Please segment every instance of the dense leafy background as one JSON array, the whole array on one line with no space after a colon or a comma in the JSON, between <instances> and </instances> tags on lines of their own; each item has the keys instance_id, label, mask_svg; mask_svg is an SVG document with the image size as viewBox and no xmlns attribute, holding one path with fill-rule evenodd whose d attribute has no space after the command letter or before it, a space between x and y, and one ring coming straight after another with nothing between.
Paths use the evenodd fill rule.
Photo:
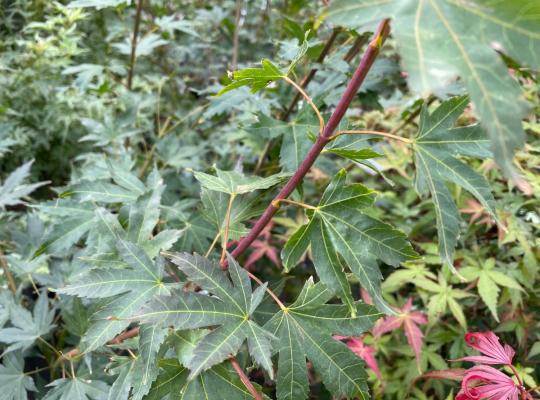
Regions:
<instances>
[{"instance_id":1,"label":"dense leafy background","mask_svg":"<svg viewBox=\"0 0 540 400\"><path fill-rule=\"evenodd\" d=\"M130 62L136 5L123 0L86 0L62 1L0 0L0 297L0 399L253 399L227 359L232 353L258 390L268 398L291 399L315 398L446 399L456 394L456 383L430 378L428 372L461 365L447 361L464 355L463 333L472 330L494 330L517 349L518 369L529 388L540 382L538 239L540 220L540 106L537 70L540 53L540 5L537 1L379 0L334 0L328 9L320 2L303 0L143 1L135 65ZM221 248L242 238L306 154L319 130L319 121L307 103L300 101L292 112L286 111L296 93L283 77L299 82L313 67L318 70L306 90L327 119L331 114L379 19L390 17L393 31L339 128L392 132L404 141L373 135L343 135L331 142L292 197L304 206L281 203L279 213L243 257L228 260L229 272L219 269ZM319 57L331 34L338 34L323 63ZM280 309L265 292L267 284L287 307ZM251 281L244 268L256 275L265 285ZM113 340L124 331L129 333L127 340Z\"/></svg>"}]
</instances>

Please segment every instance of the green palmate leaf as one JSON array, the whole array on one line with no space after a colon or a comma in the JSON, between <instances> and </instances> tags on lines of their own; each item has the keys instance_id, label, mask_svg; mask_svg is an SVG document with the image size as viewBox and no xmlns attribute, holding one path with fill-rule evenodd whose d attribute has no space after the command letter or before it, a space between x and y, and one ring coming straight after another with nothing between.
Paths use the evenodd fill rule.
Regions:
<instances>
[{"instance_id":1,"label":"green palmate leaf","mask_svg":"<svg viewBox=\"0 0 540 400\"><path fill-rule=\"evenodd\" d=\"M286 74L284 73L268 59L263 59L261 62L261 68L247 68L242 70L234 71L230 76L232 82L219 91L217 95L219 96L232 90L245 86L251 86L251 92L254 93L264 88L272 82L283 79Z\"/></svg>"},{"instance_id":2,"label":"green palmate leaf","mask_svg":"<svg viewBox=\"0 0 540 400\"><path fill-rule=\"evenodd\" d=\"M277 174L262 178L257 176L247 176L235 171L224 171L216 168L216 172L217 176L215 176L200 172L194 172L195 178L200 182L202 187L206 188L213 191L217 191L234 195L252 192L256 190L266 189L271 187L284 180L289 174Z\"/></svg>"},{"instance_id":3,"label":"green palmate leaf","mask_svg":"<svg viewBox=\"0 0 540 400\"><path fill-rule=\"evenodd\" d=\"M46 290L39 293L39 298L36 302L32 313L23 307L13 304L9 308L11 327L5 327L0 330L0 343L5 343L9 346L3 351L6 353L20 349L24 351L32 346L37 339L47 334L54 327L53 322L55 313L54 310L49 310L49 304Z\"/></svg>"},{"instance_id":4,"label":"green palmate leaf","mask_svg":"<svg viewBox=\"0 0 540 400\"><path fill-rule=\"evenodd\" d=\"M237 352L244 341L248 338L248 347L254 359L272 376L273 372L270 357L272 335L250 320L250 316L254 311L252 304L252 296L259 301L260 295L253 296L248 274L229 256L229 276L219 268L219 264L211 262L207 259L197 255L167 253L168 256L190 280L209 292L213 296L184 292L176 293L171 297L160 297L148 303L133 318L143 322L165 326L173 326L177 329L194 329L203 327L220 326L208 334L198 343L186 365L190 370L189 378L191 379Z\"/></svg>"},{"instance_id":5,"label":"green palmate leaf","mask_svg":"<svg viewBox=\"0 0 540 400\"><path fill-rule=\"evenodd\" d=\"M467 322L462 307L457 300L472 296L473 295L463 290L455 288L447 283L442 274L439 274L437 282L421 277L415 279L414 284L420 288L425 290L431 293L427 307L428 311L428 315L432 318L437 317L445 313L449 309L453 316L464 329L467 329Z\"/></svg>"},{"instance_id":6,"label":"green palmate leaf","mask_svg":"<svg viewBox=\"0 0 540 400\"><path fill-rule=\"evenodd\" d=\"M284 267L288 271L295 266L303 254L311 244L314 266L321 280L345 302L354 314L354 303L344 267L346 264L359 280L361 285L368 291L380 309L392 313L382 298L380 287L381 276L376 259L395 266L405 260L415 258L416 254L406 239L405 235L386 224L362 213L361 209L371 206L375 196L374 192L360 184L345 185L346 172L342 169L331 182L325 191L318 206L310 214L310 221L298 229L291 237L283 249L282 256Z\"/></svg>"},{"instance_id":7,"label":"green palmate leaf","mask_svg":"<svg viewBox=\"0 0 540 400\"><path fill-rule=\"evenodd\" d=\"M0 364L0 386L2 389L2 393L0 394L0 398L4 400L27 400L28 398L27 392L31 391L35 392L37 389L32 378L24 373L24 361L21 353L11 353L3 356L3 364Z\"/></svg>"},{"instance_id":8,"label":"green palmate leaf","mask_svg":"<svg viewBox=\"0 0 540 400\"><path fill-rule=\"evenodd\" d=\"M161 373L148 394L146 400L160 400L166 398L165 395L170 400L198 400L202 398L209 400L248 400L253 398L239 378L230 368L223 365L218 365L200 374L196 379L188 380L189 370L183 366L175 359L165 359L160 361Z\"/></svg>"},{"instance_id":9,"label":"green palmate leaf","mask_svg":"<svg viewBox=\"0 0 540 400\"><path fill-rule=\"evenodd\" d=\"M494 259L489 259L485 261L479 262L475 260L467 259L471 264L460 269L460 274L469 281L477 280L477 287L479 296L486 305L496 320L499 321L497 309L500 291L500 286L518 290L523 290L519 283L511 277L507 275L497 268Z\"/></svg>"},{"instance_id":10,"label":"green palmate leaf","mask_svg":"<svg viewBox=\"0 0 540 400\"><path fill-rule=\"evenodd\" d=\"M445 182L449 181L464 188L477 198L481 203L492 215L496 220L495 202L488 182L480 175L455 157L459 155L482 158L490 155L487 145L487 141L478 125L456 128L452 127L467 105L468 101L467 97L456 97L441 104L441 106L430 115L426 108L422 110L418 135L414 140L416 175L415 185L418 192L423 193L429 192L432 197L435 209L439 242L439 252L446 265L453 269L453 258L459 232L459 213Z\"/></svg>"},{"instance_id":11,"label":"green palmate leaf","mask_svg":"<svg viewBox=\"0 0 540 400\"><path fill-rule=\"evenodd\" d=\"M111 269L107 270L95 269L80 277L66 287L57 290L57 293L89 298L107 298L101 305L96 313L92 315L90 327L82 339L81 346L86 352L98 348L128 326L129 320L124 319L136 312L141 306L155 295L168 294L169 290L162 281L164 272L163 260L159 259L154 263L140 247L133 243L120 239L117 243L117 249L123 262L127 264L129 268L125 269Z\"/></svg>"},{"instance_id":12,"label":"green palmate leaf","mask_svg":"<svg viewBox=\"0 0 540 400\"><path fill-rule=\"evenodd\" d=\"M440 92L459 76L467 87L483 126L488 130L496 160L508 176L519 179L512 165L513 152L524 144L524 136L521 121L526 109L519 86L509 75L497 52L501 51L530 66L537 66L540 61L540 4L527 0L506 1L488 0L338 0L333 2L328 12L328 17L331 22L355 28L378 19L393 17L393 32L398 44L411 87L421 93Z\"/></svg>"},{"instance_id":13,"label":"green palmate leaf","mask_svg":"<svg viewBox=\"0 0 540 400\"><path fill-rule=\"evenodd\" d=\"M71 379L58 379L46 386L53 388L42 398L45 400L70 400L74 399L87 400L98 400L105 399L109 390L109 386L105 382L94 380L85 380L78 378Z\"/></svg>"},{"instance_id":14,"label":"green palmate leaf","mask_svg":"<svg viewBox=\"0 0 540 400\"><path fill-rule=\"evenodd\" d=\"M332 335L352 335L357 336L369 329L382 314L369 305L355 303L356 316L352 317L347 306L325 304L333 297L332 292L321 283L316 284L310 279L306 283L296 302L275 314L265 327L279 338L276 349L279 353L277 381L277 395L279 400L288 399L293 400L306 399L309 391L306 363L306 357L310 360L325 385L336 399L343 397L369 399L364 363L342 343L332 338Z\"/></svg>"},{"instance_id":15,"label":"green palmate leaf","mask_svg":"<svg viewBox=\"0 0 540 400\"><path fill-rule=\"evenodd\" d=\"M139 194L139 193L104 180L99 180L97 181L87 181L74 185L68 190L60 194L60 198L72 197L82 202L89 201L104 203L128 203L136 200Z\"/></svg>"}]
</instances>

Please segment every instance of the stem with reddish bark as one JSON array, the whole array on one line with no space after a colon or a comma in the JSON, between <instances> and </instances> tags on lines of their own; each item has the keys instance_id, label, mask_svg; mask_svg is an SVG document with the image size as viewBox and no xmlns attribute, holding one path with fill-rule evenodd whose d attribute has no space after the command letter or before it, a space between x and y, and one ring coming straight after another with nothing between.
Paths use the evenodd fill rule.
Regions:
<instances>
[{"instance_id":1,"label":"stem with reddish bark","mask_svg":"<svg viewBox=\"0 0 540 400\"><path fill-rule=\"evenodd\" d=\"M381 22L360 63L346 89L343 95L327 123L323 132L318 136L316 141L299 167L287 183L274 199L257 221L249 233L238 244L231 254L234 258L238 258L257 238L266 225L270 222L272 218L278 209L275 205L281 200L287 198L301 182L324 148L331 138L335 130L339 124L379 53L381 47L390 32L389 20L386 19ZM226 259L222 265L226 266Z\"/></svg>"},{"instance_id":2,"label":"stem with reddish bark","mask_svg":"<svg viewBox=\"0 0 540 400\"><path fill-rule=\"evenodd\" d=\"M256 400L262 400L262 398L253 385L238 363L235 357L231 357L230 356L229 361L240 378L242 382L246 388Z\"/></svg>"}]
</instances>

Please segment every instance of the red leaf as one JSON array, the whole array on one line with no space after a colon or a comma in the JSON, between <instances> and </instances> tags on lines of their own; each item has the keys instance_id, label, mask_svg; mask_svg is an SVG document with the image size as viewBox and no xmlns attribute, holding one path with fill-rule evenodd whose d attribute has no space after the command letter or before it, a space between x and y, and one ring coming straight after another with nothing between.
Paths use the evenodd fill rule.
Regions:
<instances>
[{"instance_id":1,"label":"red leaf","mask_svg":"<svg viewBox=\"0 0 540 400\"><path fill-rule=\"evenodd\" d=\"M512 379L500 371L492 367L483 365L478 365L466 371L465 375L462 382L462 386L460 391L456 397L456 400L475 400L479 399L502 400L518 400L520 389Z\"/></svg>"},{"instance_id":2,"label":"red leaf","mask_svg":"<svg viewBox=\"0 0 540 400\"><path fill-rule=\"evenodd\" d=\"M272 224L269 224L261 233L258 238L258 239L253 242L251 246L253 250L246 261L244 265L245 268L248 268L254 264L265 256L276 266L279 267L281 266L278 251L276 247L272 244L271 235Z\"/></svg>"},{"instance_id":3,"label":"red leaf","mask_svg":"<svg viewBox=\"0 0 540 400\"><path fill-rule=\"evenodd\" d=\"M423 342L423 334L418 325L427 324L427 317L422 312L416 311L412 311L412 298L409 298L406 303L402 308L394 308L400 314L397 316L388 316L378 321L372 331L373 335L379 338L382 334L393 331L403 326L407 340L415 354L417 364L419 367L421 356L421 350Z\"/></svg>"},{"instance_id":4,"label":"red leaf","mask_svg":"<svg viewBox=\"0 0 540 400\"><path fill-rule=\"evenodd\" d=\"M334 336L337 340L343 339L347 340L346 344L353 352L366 362L367 366L372 370L382 383L382 377L375 355L376 350L372 347L364 344L360 337L352 337Z\"/></svg>"},{"instance_id":5,"label":"red leaf","mask_svg":"<svg viewBox=\"0 0 540 400\"><path fill-rule=\"evenodd\" d=\"M486 364L496 364L511 365L515 352L509 345L505 344L504 346L500 344L498 336L491 332L470 332L465 334L465 340L468 346L473 348L483 354L478 356L467 356L454 361L467 361Z\"/></svg>"},{"instance_id":6,"label":"red leaf","mask_svg":"<svg viewBox=\"0 0 540 400\"><path fill-rule=\"evenodd\" d=\"M452 369L441 370L435 371L430 371L423 374L418 378L433 379L444 379L458 381L462 381L466 372L466 370L462 368L454 368Z\"/></svg>"}]
</instances>

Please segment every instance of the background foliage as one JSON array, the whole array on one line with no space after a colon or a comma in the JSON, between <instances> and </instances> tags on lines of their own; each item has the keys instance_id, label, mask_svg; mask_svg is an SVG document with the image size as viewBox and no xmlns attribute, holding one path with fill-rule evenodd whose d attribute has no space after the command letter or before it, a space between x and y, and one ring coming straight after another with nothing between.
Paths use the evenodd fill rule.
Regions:
<instances>
[{"instance_id":1,"label":"background foliage","mask_svg":"<svg viewBox=\"0 0 540 400\"><path fill-rule=\"evenodd\" d=\"M321 2L297 0L201 1L142 0L136 50L132 58L136 4L119 0L30 1L0 0L0 262L2 266L0 301L0 399L253 399L228 359L231 353L264 398L309 398L452 399L458 386L447 380L432 379L428 372L466 365L449 362L465 354L464 332L494 330L517 350L518 370L530 389L540 380L538 264L540 135L538 65L540 54L540 4L536 1L371 1L336 0L326 9ZM331 142L291 198L299 204L280 204L280 211L238 263L230 257L228 274L219 270L220 249L234 247L301 162L319 131L319 122L308 103L299 99L284 77L298 83L314 67L318 70L305 90L328 120L381 18L392 18L392 33L338 129L388 131L399 139L374 135L341 135ZM250 281L246 268L280 296L281 306L265 294L265 286Z\"/></svg>"}]
</instances>

